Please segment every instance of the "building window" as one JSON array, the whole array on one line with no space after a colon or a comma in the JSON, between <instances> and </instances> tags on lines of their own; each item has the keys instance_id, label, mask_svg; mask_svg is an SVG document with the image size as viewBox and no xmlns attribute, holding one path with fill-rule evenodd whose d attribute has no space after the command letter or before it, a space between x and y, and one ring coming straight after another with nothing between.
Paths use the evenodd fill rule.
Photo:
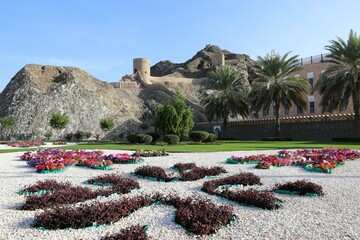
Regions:
<instances>
[{"instance_id":1,"label":"building window","mask_svg":"<svg viewBox=\"0 0 360 240\"><path fill-rule=\"evenodd\" d=\"M307 77L308 81L311 86L312 90L314 87L314 81L313 72L309 72L308 74L307 72Z\"/></svg>"},{"instance_id":2,"label":"building window","mask_svg":"<svg viewBox=\"0 0 360 240\"><path fill-rule=\"evenodd\" d=\"M310 101L312 102L309 102L309 107L310 113L314 113L315 111L315 105L314 101Z\"/></svg>"},{"instance_id":3,"label":"building window","mask_svg":"<svg viewBox=\"0 0 360 240\"><path fill-rule=\"evenodd\" d=\"M288 109L284 109L284 115L289 115L289 110Z\"/></svg>"},{"instance_id":4,"label":"building window","mask_svg":"<svg viewBox=\"0 0 360 240\"><path fill-rule=\"evenodd\" d=\"M296 78L300 78L300 74L297 74L293 76Z\"/></svg>"}]
</instances>

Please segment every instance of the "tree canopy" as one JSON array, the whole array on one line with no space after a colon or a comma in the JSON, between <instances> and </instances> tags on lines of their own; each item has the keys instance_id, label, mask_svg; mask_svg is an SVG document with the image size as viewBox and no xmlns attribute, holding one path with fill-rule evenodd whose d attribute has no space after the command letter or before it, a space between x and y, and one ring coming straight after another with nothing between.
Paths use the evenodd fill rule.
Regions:
<instances>
[{"instance_id":1,"label":"tree canopy","mask_svg":"<svg viewBox=\"0 0 360 240\"><path fill-rule=\"evenodd\" d=\"M160 104L156 107L155 120L155 126L159 131L162 135L171 134L175 134L179 136L187 136L189 132L194 126L193 113L191 108L186 105L185 99L181 93L182 92L178 92L171 101Z\"/></svg>"},{"instance_id":2,"label":"tree canopy","mask_svg":"<svg viewBox=\"0 0 360 240\"><path fill-rule=\"evenodd\" d=\"M230 66L219 66L213 71L208 74L209 78L210 94L201 101L205 109L205 113L210 123L214 118L218 119L222 119L225 130L230 116L232 115L236 116L239 115L245 118L249 115L249 110L246 98L249 88L249 84L247 80L244 76L236 67Z\"/></svg>"},{"instance_id":3,"label":"tree canopy","mask_svg":"<svg viewBox=\"0 0 360 240\"><path fill-rule=\"evenodd\" d=\"M323 113L326 109L331 112L336 109L343 110L347 108L351 98L353 105L353 109L355 114L354 127L354 137L360 137L360 37L351 29L348 39L344 40L338 37L337 40L330 40L330 44L324 48L331 53L326 56L330 58L333 65L326 69L324 73L321 76L315 87L319 92L322 97L320 103Z\"/></svg>"},{"instance_id":4,"label":"tree canopy","mask_svg":"<svg viewBox=\"0 0 360 240\"><path fill-rule=\"evenodd\" d=\"M306 96L310 94L311 87L307 80L303 78L298 78L290 75L295 71L299 69L298 59L297 55L288 58L290 51L282 56L281 56L273 51L271 54L267 54L264 58L259 56L254 67L255 77L254 81L252 83L252 89L249 95L249 101L252 109L257 112L261 110L268 112L272 106L275 108L276 123L275 130L275 136L280 137L280 120L279 115L280 107L282 106L288 111L294 103L303 112L306 108L307 101Z\"/></svg>"}]
</instances>

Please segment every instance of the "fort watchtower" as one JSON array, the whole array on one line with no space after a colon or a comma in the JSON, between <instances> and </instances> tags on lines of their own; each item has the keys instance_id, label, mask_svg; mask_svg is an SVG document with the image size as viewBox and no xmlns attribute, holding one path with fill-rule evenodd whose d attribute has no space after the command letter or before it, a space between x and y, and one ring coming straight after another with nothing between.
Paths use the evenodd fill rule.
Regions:
<instances>
[{"instance_id":1,"label":"fort watchtower","mask_svg":"<svg viewBox=\"0 0 360 240\"><path fill-rule=\"evenodd\" d=\"M225 64L225 57L223 53L221 52L215 52L212 57L211 62L212 66L221 66Z\"/></svg>"},{"instance_id":2,"label":"fort watchtower","mask_svg":"<svg viewBox=\"0 0 360 240\"><path fill-rule=\"evenodd\" d=\"M134 58L133 61L133 74L137 74L140 78L142 80L146 82L146 83L150 83L150 59L146 58Z\"/></svg>"}]
</instances>

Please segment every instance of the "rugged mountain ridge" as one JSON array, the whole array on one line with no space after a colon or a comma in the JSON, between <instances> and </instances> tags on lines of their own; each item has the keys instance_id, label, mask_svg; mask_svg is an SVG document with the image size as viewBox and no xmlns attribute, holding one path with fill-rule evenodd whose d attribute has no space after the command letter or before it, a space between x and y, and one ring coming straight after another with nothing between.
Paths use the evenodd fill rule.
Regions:
<instances>
[{"instance_id":1,"label":"rugged mountain ridge","mask_svg":"<svg viewBox=\"0 0 360 240\"><path fill-rule=\"evenodd\" d=\"M214 68L211 64L211 58L215 51L222 51L225 56L225 63L235 65L244 71L246 75L250 72L252 60L246 55L231 53L216 46L209 45L200 51L192 58L184 63L174 64L169 61L162 61L151 67L151 75L157 79L150 88L145 86L135 89L115 89L111 84L95 78L81 69L74 67L60 67L29 64L24 67L13 77L0 96L0 116L11 116L16 120L12 132L41 137L45 132L52 131L48 123L53 112L67 113L70 122L67 128L61 132L57 133L61 135L70 132L74 132L78 130L95 134L102 133L99 123L102 118L111 118L116 119L116 128L114 132L126 134L135 131L139 131L141 123L151 124L156 104L171 98L173 93L179 90L183 92L186 98L198 105L202 97L206 93L207 83L206 78L196 80L201 77L205 77L208 71ZM206 121L196 109L195 114L200 121ZM127 74L127 81L135 81L135 77ZM153 85L166 85L166 91L162 88Z\"/></svg>"}]
</instances>

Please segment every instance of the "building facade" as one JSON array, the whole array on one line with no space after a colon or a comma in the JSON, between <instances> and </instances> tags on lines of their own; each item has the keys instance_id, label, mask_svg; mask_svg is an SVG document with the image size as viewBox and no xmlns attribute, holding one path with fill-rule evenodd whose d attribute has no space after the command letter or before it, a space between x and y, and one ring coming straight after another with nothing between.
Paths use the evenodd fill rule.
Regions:
<instances>
[{"instance_id":1,"label":"building facade","mask_svg":"<svg viewBox=\"0 0 360 240\"><path fill-rule=\"evenodd\" d=\"M293 76L307 79L313 90L321 75L332 63L324 61L329 59L327 59L324 54L320 54L322 55L312 56L308 58L300 59L301 69L295 72L294 72ZM296 106L292 106L288 112L283 108L280 109L280 118L288 117L305 116L309 116L325 114L329 114L329 112L325 110L324 114L320 105L321 97L318 91L314 91L310 96L307 96L307 107L305 111L301 112ZM262 111L258 113L258 118L261 119L275 118L275 109L274 107L268 111L270 112ZM352 103L350 100L347 108L340 111L332 111L333 114L339 113L343 114L348 113L353 113L353 108Z\"/></svg>"}]
</instances>

